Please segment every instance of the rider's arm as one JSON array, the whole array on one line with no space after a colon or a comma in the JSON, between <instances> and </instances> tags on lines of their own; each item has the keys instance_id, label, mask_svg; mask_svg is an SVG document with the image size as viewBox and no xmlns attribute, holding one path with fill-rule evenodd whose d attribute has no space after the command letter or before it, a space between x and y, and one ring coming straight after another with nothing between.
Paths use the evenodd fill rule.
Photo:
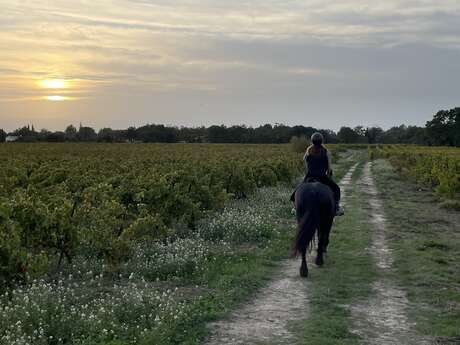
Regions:
<instances>
[{"instance_id":1,"label":"rider's arm","mask_svg":"<svg viewBox=\"0 0 460 345\"><path fill-rule=\"evenodd\" d=\"M303 158L303 159L305 166L305 171L308 172L308 161L307 163L308 150L307 150L304 155Z\"/></svg>"},{"instance_id":2,"label":"rider's arm","mask_svg":"<svg viewBox=\"0 0 460 345\"><path fill-rule=\"evenodd\" d=\"M328 167L327 174L328 176L332 176L332 156L329 150L327 151L328 163Z\"/></svg>"},{"instance_id":3,"label":"rider's arm","mask_svg":"<svg viewBox=\"0 0 460 345\"><path fill-rule=\"evenodd\" d=\"M307 157L309 156L311 148L312 148L312 145L310 145L306 150L305 155L304 153L303 159L305 163L306 172L308 173L308 164Z\"/></svg>"}]
</instances>

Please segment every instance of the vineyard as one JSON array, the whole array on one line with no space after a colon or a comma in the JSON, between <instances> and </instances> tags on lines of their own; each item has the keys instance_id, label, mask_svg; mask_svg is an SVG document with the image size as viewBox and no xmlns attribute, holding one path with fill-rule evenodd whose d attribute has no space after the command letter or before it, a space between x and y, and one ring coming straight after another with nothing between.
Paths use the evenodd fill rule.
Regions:
<instances>
[{"instance_id":1,"label":"vineyard","mask_svg":"<svg viewBox=\"0 0 460 345\"><path fill-rule=\"evenodd\" d=\"M393 166L395 166L399 171L413 176L419 184L433 188L441 195L449 199L458 199L458 193L460 193L460 149L456 148L442 147L431 147L408 145L386 145L369 148L371 158L380 157L389 159Z\"/></svg>"},{"instance_id":2,"label":"vineyard","mask_svg":"<svg viewBox=\"0 0 460 345\"><path fill-rule=\"evenodd\" d=\"M121 262L129 255L133 244L139 241L160 241L173 236L174 229L183 226L194 229L198 221L207 211L221 208L228 199L242 197L259 187L276 185L280 181L288 182L301 171L301 163L296 155L290 152L286 146L172 145L16 145L0 147L0 158L4 167L0 172L0 217L1 230L0 243L2 262L0 275L2 284L29 276L39 276L48 270L50 264L62 264L64 260L71 262L77 254L83 253L87 256L101 258L111 270L116 271Z\"/></svg>"}]
</instances>

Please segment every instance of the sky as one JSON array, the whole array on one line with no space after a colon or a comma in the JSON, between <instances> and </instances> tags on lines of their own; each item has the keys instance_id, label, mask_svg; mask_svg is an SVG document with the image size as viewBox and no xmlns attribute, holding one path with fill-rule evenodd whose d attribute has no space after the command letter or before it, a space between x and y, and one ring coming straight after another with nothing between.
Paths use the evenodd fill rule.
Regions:
<instances>
[{"instance_id":1,"label":"sky","mask_svg":"<svg viewBox=\"0 0 460 345\"><path fill-rule=\"evenodd\" d=\"M305 1L269 0L230 1L226 0L54 0L0 0L0 128L12 130L25 124L61 131L69 124L118 128L155 123L183 126L246 124L252 126L268 123L296 124L337 130L340 126L377 125L386 128L395 125L424 125L437 110L459 106L460 99L460 0L384 0L309 0Z\"/></svg>"}]
</instances>

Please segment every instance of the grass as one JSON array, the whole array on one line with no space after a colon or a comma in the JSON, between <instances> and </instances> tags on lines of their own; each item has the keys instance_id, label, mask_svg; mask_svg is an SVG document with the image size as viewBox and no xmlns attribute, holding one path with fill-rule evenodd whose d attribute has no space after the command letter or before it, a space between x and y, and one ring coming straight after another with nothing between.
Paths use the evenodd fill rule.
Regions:
<instances>
[{"instance_id":1,"label":"grass","mask_svg":"<svg viewBox=\"0 0 460 345\"><path fill-rule=\"evenodd\" d=\"M312 268L310 276L310 315L308 321L301 325L297 325L302 331L305 342L313 345L358 344L360 339L349 331L351 324L349 305L358 299L366 298L371 292L371 283L375 280L376 274L372 258L368 254L366 250L371 240L371 235L365 207L365 199L361 198L354 184L354 189L348 192L349 197L347 201L347 215L338 219L332 230L330 247L325 266L321 268ZM361 163L354 173L353 180L356 181L360 176L362 169Z\"/></svg>"},{"instance_id":2,"label":"grass","mask_svg":"<svg viewBox=\"0 0 460 345\"><path fill-rule=\"evenodd\" d=\"M185 344L189 345L201 343L208 334L207 323L224 317L246 300L250 299L259 288L263 286L266 281L276 267L278 262L287 255L290 237L286 232L268 248L261 250L254 249L242 252L237 256L221 256L211 264L205 275L197 278L197 283L205 285L208 293L204 294L199 300L193 303L189 312L189 316L174 328L170 332L161 342L148 339L140 344Z\"/></svg>"},{"instance_id":3,"label":"grass","mask_svg":"<svg viewBox=\"0 0 460 345\"><path fill-rule=\"evenodd\" d=\"M207 323L226 316L232 310L253 295L264 283L276 267L277 262L287 254L290 237L288 233L284 233L268 247L263 249L254 248L241 250L238 255L226 255L216 256L216 260L210 263L208 269L200 276L195 277L193 283L200 288L200 298L190 302L187 316L182 318L174 327L169 327L168 332L161 334L152 334L139 344L200 344L208 334Z\"/></svg>"},{"instance_id":4,"label":"grass","mask_svg":"<svg viewBox=\"0 0 460 345\"><path fill-rule=\"evenodd\" d=\"M410 303L410 315L416 322L419 333L440 339L444 343L460 340L460 213L454 208L445 208L437 202L437 197L430 191L420 189L410 180L396 173L389 163L383 160L378 160L374 162L373 171L387 217L387 224L389 244L393 252L395 273L393 278L397 281L407 290Z\"/></svg>"},{"instance_id":5,"label":"grass","mask_svg":"<svg viewBox=\"0 0 460 345\"><path fill-rule=\"evenodd\" d=\"M449 210L460 211L460 201L456 200L445 200L440 203L440 207Z\"/></svg>"}]
</instances>

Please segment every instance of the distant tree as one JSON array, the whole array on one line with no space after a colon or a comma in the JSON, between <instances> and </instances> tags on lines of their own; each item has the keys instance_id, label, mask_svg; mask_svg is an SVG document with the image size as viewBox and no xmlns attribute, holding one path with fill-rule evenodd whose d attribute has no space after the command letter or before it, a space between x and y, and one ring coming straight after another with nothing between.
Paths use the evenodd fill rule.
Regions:
<instances>
[{"instance_id":1,"label":"distant tree","mask_svg":"<svg viewBox=\"0 0 460 345\"><path fill-rule=\"evenodd\" d=\"M77 134L77 139L80 141L96 141L97 137L97 135L94 129L90 127L88 127L80 126L80 127Z\"/></svg>"},{"instance_id":2,"label":"distant tree","mask_svg":"<svg viewBox=\"0 0 460 345\"><path fill-rule=\"evenodd\" d=\"M360 134L353 129L349 127L341 127L338 133L337 134L338 138L341 143L360 143L362 138Z\"/></svg>"},{"instance_id":3,"label":"distant tree","mask_svg":"<svg viewBox=\"0 0 460 345\"><path fill-rule=\"evenodd\" d=\"M429 145L429 139L428 137L426 128L422 127L414 126L408 126L406 132L406 137L405 142L408 143L420 145Z\"/></svg>"},{"instance_id":4,"label":"distant tree","mask_svg":"<svg viewBox=\"0 0 460 345\"><path fill-rule=\"evenodd\" d=\"M290 141L291 135L291 128L282 124L276 123L272 130L273 140L274 143L286 143Z\"/></svg>"},{"instance_id":5,"label":"distant tree","mask_svg":"<svg viewBox=\"0 0 460 345\"><path fill-rule=\"evenodd\" d=\"M226 138L226 142L231 143L247 143L248 139L246 135L247 131L247 127L243 125L244 126L233 126L226 129L225 138Z\"/></svg>"},{"instance_id":6,"label":"distant tree","mask_svg":"<svg viewBox=\"0 0 460 345\"><path fill-rule=\"evenodd\" d=\"M134 142L136 139L136 128L131 126L125 132L126 139L131 142Z\"/></svg>"},{"instance_id":7,"label":"distant tree","mask_svg":"<svg viewBox=\"0 0 460 345\"><path fill-rule=\"evenodd\" d=\"M13 132L12 135L15 136L19 137L18 141L25 142L32 142L37 141L38 137L38 133L33 130L32 131L29 125L18 129Z\"/></svg>"},{"instance_id":8,"label":"distant tree","mask_svg":"<svg viewBox=\"0 0 460 345\"><path fill-rule=\"evenodd\" d=\"M75 126L71 125L69 125L65 130L65 140L69 141L73 141L77 140L77 130Z\"/></svg>"},{"instance_id":9,"label":"distant tree","mask_svg":"<svg viewBox=\"0 0 460 345\"><path fill-rule=\"evenodd\" d=\"M460 146L460 109L459 107L449 110L442 110L436 113L431 121L426 122L426 129L429 142L434 145L439 145Z\"/></svg>"},{"instance_id":10,"label":"distant tree","mask_svg":"<svg viewBox=\"0 0 460 345\"><path fill-rule=\"evenodd\" d=\"M126 142L128 140L126 134L127 134L127 130L113 130L114 140L114 142Z\"/></svg>"},{"instance_id":11,"label":"distant tree","mask_svg":"<svg viewBox=\"0 0 460 345\"><path fill-rule=\"evenodd\" d=\"M330 143L338 143L339 141L337 134L334 131L325 129L321 129L317 131L319 132L323 135L324 139L325 144Z\"/></svg>"},{"instance_id":12,"label":"distant tree","mask_svg":"<svg viewBox=\"0 0 460 345\"><path fill-rule=\"evenodd\" d=\"M226 126L223 125L219 126L213 125L215 126L210 126L207 130L207 140L211 143L224 143L228 142L227 134L227 130Z\"/></svg>"},{"instance_id":13,"label":"distant tree","mask_svg":"<svg viewBox=\"0 0 460 345\"><path fill-rule=\"evenodd\" d=\"M47 141L48 135L50 135L52 132L46 129L41 129L39 133L37 135L37 140L40 141Z\"/></svg>"},{"instance_id":14,"label":"distant tree","mask_svg":"<svg viewBox=\"0 0 460 345\"><path fill-rule=\"evenodd\" d=\"M178 140L181 141L192 143L198 143L205 142L207 138L207 131L206 127L202 126L200 127L189 128L187 127L181 127L178 132Z\"/></svg>"},{"instance_id":15,"label":"distant tree","mask_svg":"<svg viewBox=\"0 0 460 345\"><path fill-rule=\"evenodd\" d=\"M400 126L396 126L392 127L383 133L382 138L382 143L389 144L405 143L406 142L406 138L407 128L404 124Z\"/></svg>"},{"instance_id":16,"label":"distant tree","mask_svg":"<svg viewBox=\"0 0 460 345\"><path fill-rule=\"evenodd\" d=\"M163 125L145 125L147 126L140 127L136 129L136 138L144 142L157 142L172 143L178 141L178 129L173 127L167 127Z\"/></svg>"},{"instance_id":17,"label":"distant tree","mask_svg":"<svg viewBox=\"0 0 460 345\"><path fill-rule=\"evenodd\" d=\"M11 133L14 136L25 136L29 135L30 131L30 129L26 126L19 128L15 130Z\"/></svg>"},{"instance_id":18,"label":"distant tree","mask_svg":"<svg viewBox=\"0 0 460 345\"><path fill-rule=\"evenodd\" d=\"M367 143L372 144L378 143L381 142L382 136L382 135L384 132L384 130L380 127L369 127L365 129L364 134L365 138L367 139Z\"/></svg>"},{"instance_id":19,"label":"distant tree","mask_svg":"<svg viewBox=\"0 0 460 345\"><path fill-rule=\"evenodd\" d=\"M273 143L274 139L272 134L273 132L273 128L271 124L265 124L254 129L254 142L257 143Z\"/></svg>"},{"instance_id":20,"label":"distant tree","mask_svg":"<svg viewBox=\"0 0 460 345\"><path fill-rule=\"evenodd\" d=\"M97 140L101 142L112 142L116 141L116 138L115 131L110 128L102 128L98 133L98 138Z\"/></svg>"},{"instance_id":21,"label":"distant tree","mask_svg":"<svg viewBox=\"0 0 460 345\"><path fill-rule=\"evenodd\" d=\"M46 141L49 142L65 142L66 140L66 133L61 131L57 131L55 132L50 132L46 137Z\"/></svg>"},{"instance_id":22,"label":"distant tree","mask_svg":"<svg viewBox=\"0 0 460 345\"><path fill-rule=\"evenodd\" d=\"M6 141L7 133L2 129L0 129L0 143L2 143Z\"/></svg>"},{"instance_id":23,"label":"distant tree","mask_svg":"<svg viewBox=\"0 0 460 345\"><path fill-rule=\"evenodd\" d=\"M365 139L366 129L362 126L356 126L353 130L359 137L359 142L363 142L367 141Z\"/></svg>"},{"instance_id":24,"label":"distant tree","mask_svg":"<svg viewBox=\"0 0 460 345\"><path fill-rule=\"evenodd\" d=\"M310 138L312 134L318 131L316 128L311 127L307 127L299 125L297 126L295 126L291 127L290 136L295 136L299 137L304 136L308 138Z\"/></svg>"},{"instance_id":25,"label":"distant tree","mask_svg":"<svg viewBox=\"0 0 460 345\"><path fill-rule=\"evenodd\" d=\"M245 142L248 143L255 143L256 141L256 136L255 129L253 127L249 127L246 129L245 138Z\"/></svg>"},{"instance_id":26,"label":"distant tree","mask_svg":"<svg viewBox=\"0 0 460 345\"><path fill-rule=\"evenodd\" d=\"M331 130L306 127L301 125L292 127L277 123L275 125L267 124L257 127L248 127L244 125L235 125L228 127L223 125L206 127L170 127L162 125L149 124L138 128L130 127L124 130L115 130L108 128L101 129L97 134L93 128L80 125L78 130L73 125L69 125L64 132L51 132L45 129L37 132L32 124L17 129L8 135L17 136L21 142L48 141L88 141L121 142L125 141L162 142L170 143L175 142L246 143L286 143L298 140L303 137L307 139L315 132L320 131L323 135L326 143L386 143L390 144L401 143L427 145L441 145L460 146L460 108L454 108L449 110L441 110L434 115L432 120L426 123L426 127L410 126L395 126L385 131L379 127L368 127L358 126L354 128L343 127L336 133ZM4 142L7 135L4 130L0 130L0 142Z\"/></svg>"}]
</instances>

